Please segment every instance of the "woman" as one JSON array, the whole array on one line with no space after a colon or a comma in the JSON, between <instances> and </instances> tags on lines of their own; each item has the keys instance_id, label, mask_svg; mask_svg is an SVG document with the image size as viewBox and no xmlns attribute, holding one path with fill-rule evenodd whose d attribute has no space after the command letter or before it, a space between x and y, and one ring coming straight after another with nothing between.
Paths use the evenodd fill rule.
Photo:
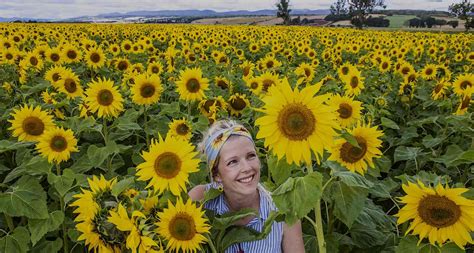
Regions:
<instances>
[{"instance_id":1,"label":"woman","mask_svg":"<svg viewBox=\"0 0 474 253\"><path fill-rule=\"evenodd\" d=\"M219 214L236 211L245 208L254 208L260 215L246 217L238 221L237 225L244 225L260 231L271 210L277 210L270 195L259 183L261 164L257 155L254 142L247 129L234 121L218 121L213 124L204 137L199 147L201 151L206 157L211 179L210 184L196 186L189 192L189 196L195 201L201 201L204 197L204 193L212 187L223 190L223 194L205 203L204 208L212 210ZM225 251L229 253L245 252L256 253L272 252L270 253L287 252L295 253L304 252L304 245L302 237L301 224L299 221L291 226L281 222L274 222L270 233L265 239L235 244Z\"/></svg>"}]
</instances>

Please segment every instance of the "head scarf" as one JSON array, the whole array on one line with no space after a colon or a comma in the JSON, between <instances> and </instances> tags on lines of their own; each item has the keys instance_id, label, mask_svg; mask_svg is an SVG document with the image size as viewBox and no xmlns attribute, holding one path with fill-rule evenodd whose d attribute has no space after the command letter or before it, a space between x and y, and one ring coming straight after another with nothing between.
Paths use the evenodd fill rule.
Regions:
<instances>
[{"instance_id":1,"label":"head scarf","mask_svg":"<svg viewBox=\"0 0 474 253\"><path fill-rule=\"evenodd\" d=\"M212 170L216 164L220 151L223 146L230 136L235 135L247 137L249 139L254 143L253 139L248 130L241 126L236 126L231 128L222 129L214 133L206 140L205 145L205 152L207 160L207 163L211 179L211 182L213 179Z\"/></svg>"}]
</instances>

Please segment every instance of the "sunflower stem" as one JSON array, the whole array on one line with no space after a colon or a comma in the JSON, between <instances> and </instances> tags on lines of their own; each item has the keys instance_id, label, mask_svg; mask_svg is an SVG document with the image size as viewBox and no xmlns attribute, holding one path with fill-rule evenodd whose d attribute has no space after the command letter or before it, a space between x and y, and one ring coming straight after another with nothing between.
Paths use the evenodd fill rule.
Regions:
<instances>
[{"instance_id":1,"label":"sunflower stem","mask_svg":"<svg viewBox=\"0 0 474 253\"><path fill-rule=\"evenodd\" d=\"M213 242L210 237L209 234L208 235L207 233L205 237L207 238L209 247L210 247L212 253L217 253L217 251L215 247Z\"/></svg>"},{"instance_id":2,"label":"sunflower stem","mask_svg":"<svg viewBox=\"0 0 474 253\"><path fill-rule=\"evenodd\" d=\"M147 107L145 104L144 109L144 128L146 139L146 145L148 146L150 145L150 141L149 139L147 123L148 121L148 116Z\"/></svg>"},{"instance_id":3,"label":"sunflower stem","mask_svg":"<svg viewBox=\"0 0 474 253\"><path fill-rule=\"evenodd\" d=\"M63 242L64 248L64 253L68 253L67 235L67 231L65 221L63 221L62 226ZM65 215L65 205L63 196L62 196L59 193L60 206L61 210ZM61 174L60 163L56 163L56 172L57 176L60 176Z\"/></svg>"},{"instance_id":4,"label":"sunflower stem","mask_svg":"<svg viewBox=\"0 0 474 253\"><path fill-rule=\"evenodd\" d=\"M102 131L103 131L104 142L107 147L109 141L108 140L108 135L107 122L105 118L103 118L103 127Z\"/></svg>"},{"instance_id":5,"label":"sunflower stem","mask_svg":"<svg viewBox=\"0 0 474 253\"><path fill-rule=\"evenodd\" d=\"M15 226L14 226L12 218L8 214L4 213L5 220L7 224L10 231L11 233L15 228Z\"/></svg>"},{"instance_id":6,"label":"sunflower stem","mask_svg":"<svg viewBox=\"0 0 474 253\"><path fill-rule=\"evenodd\" d=\"M321 205L321 201L319 198L316 202L315 208L314 213L315 211L315 218L316 222L315 227L313 224L317 238L318 243L319 253L326 253L326 244L324 239L324 235L322 221L321 208L320 203Z\"/></svg>"}]
</instances>

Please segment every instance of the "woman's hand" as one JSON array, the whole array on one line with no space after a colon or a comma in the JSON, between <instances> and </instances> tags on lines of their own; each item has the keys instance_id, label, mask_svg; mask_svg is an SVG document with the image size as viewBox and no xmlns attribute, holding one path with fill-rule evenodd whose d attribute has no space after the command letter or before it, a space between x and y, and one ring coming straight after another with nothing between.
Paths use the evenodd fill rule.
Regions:
<instances>
[{"instance_id":1,"label":"woman's hand","mask_svg":"<svg viewBox=\"0 0 474 253\"><path fill-rule=\"evenodd\" d=\"M296 223L291 226L290 226L285 223L283 226L283 235L282 248L284 253L303 253L305 252L303 239L302 234L301 222L297 221Z\"/></svg>"}]
</instances>

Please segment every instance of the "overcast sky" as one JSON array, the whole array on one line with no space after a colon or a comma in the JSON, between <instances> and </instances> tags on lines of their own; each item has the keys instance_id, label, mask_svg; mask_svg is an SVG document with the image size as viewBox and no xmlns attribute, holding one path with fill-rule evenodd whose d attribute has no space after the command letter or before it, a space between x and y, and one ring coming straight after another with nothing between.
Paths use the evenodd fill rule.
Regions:
<instances>
[{"instance_id":1,"label":"overcast sky","mask_svg":"<svg viewBox=\"0 0 474 253\"><path fill-rule=\"evenodd\" d=\"M50 18L56 19L67 18L89 15L95 15L114 12L123 12L143 10L160 10L209 9L217 11L246 10L275 9L275 3L279 0L165 0L64 0L0 0L0 17L6 18L11 17ZM413 9L436 10L447 10L449 5L460 0L385 0L388 9ZM327 9L336 0L291 0L290 3L292 9Z\"/></svg>"}]
</instances>

